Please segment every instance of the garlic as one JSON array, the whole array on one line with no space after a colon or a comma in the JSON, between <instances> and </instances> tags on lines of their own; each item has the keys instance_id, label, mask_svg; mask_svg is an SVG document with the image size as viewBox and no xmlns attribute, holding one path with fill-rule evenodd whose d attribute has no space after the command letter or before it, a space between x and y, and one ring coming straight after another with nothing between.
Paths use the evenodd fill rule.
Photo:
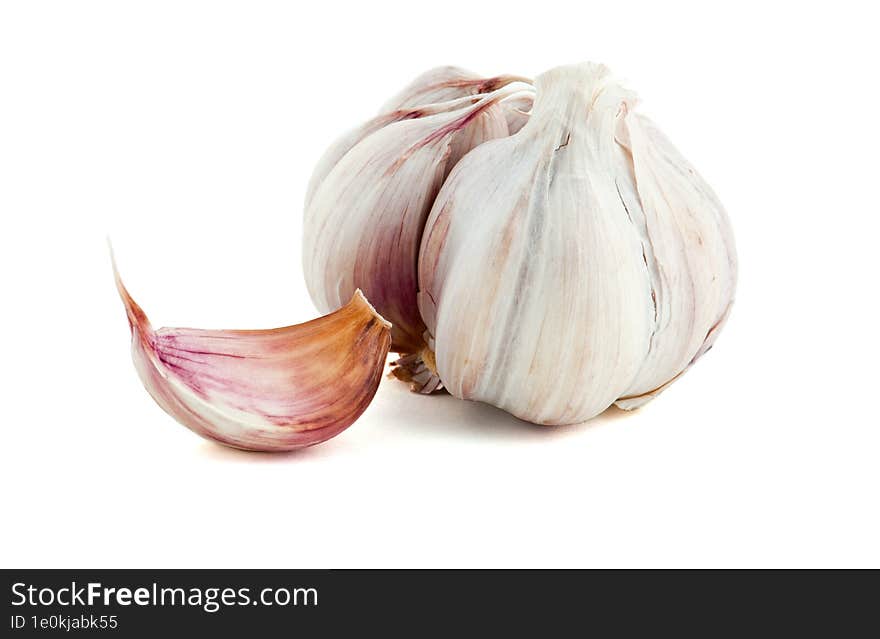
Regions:
<instances>
[{"instance_id":1,"label":"garlic","mask_svg":"<svg viewBox=\"0 0 880 639\"><path fill-rule=\"evenodd\" d=\"M311 297L319 310L326 313L339 308L359 287L380 313L392 323L393 350L405 353L419 352L424 346L422 335L425 329L416 303L418 250L425 221L435 196L452 166L470 150L488 140L507 136L506 116L497 106L503 99L517 95L517 88L505 87L479 98L476 103L449 111L448 107L461 103L442 103L428 116L393 121L377 128L370 125L371 131L351 147L319 181L307 203L304 221L303 258L305 278Z\"/></svg>"},{"instance_id":2,"label":"garlic","mask_svg":"<svg viewBox=\"0 0 880 639\"><path fill-rule=\"evenodd\" d=\"M485 78L453 66L433 68L419 76L397 95L384 104L377 116L344 134L330 145L317 163L307 187L305 202L307 209L316 189L330 171L346 153L364 138L393 122L422 117L464 107L475 102L484 95L515 82L530 83L529 79L518 76L507 75ZM527 119L532 97L522 94L512 100L493 105L492 109L501 109L511 129L511 133L518 131Z\"/></svg>"},{"instance_id":3,"label":"garlic","mask_svg":"<svg viewBox=\"0 0 880 639\"><path fill-rule=\"evenodd\" d=\"M181 328L153 329L143 310L135 303L124 286L114 263L115 282L126 309L132 335L132 356L141 381L160 407L182 424L205 438L236 448L254 451L285 451L313 445L339 434L355 421L371 402L379 384L390 344L390 325L375 311L358 290L347 304L332 314L299 325L267 330L204 330Z\"/></svg>"},{"instance_id":4,"label":"garlic","mask_svg":"<svg viewBox=\"0 0 880 639\"><path fill-rule=\"evenodd\" d=\"M456 397L487 402L538 424L573 424L593 417L615 402L623 408L635 408L656 395L710 348L728 314L736 288L736 254L727 216L713 192L649 120L632 112L636 96L620 87L602 65L585 64L554 69L536 78L534 104L525 126L515 135L476 147L457 164L439 192L425 228L419 255L419 307L436 357L435 368L447 389Z\"/></svg>"}]
</instances>

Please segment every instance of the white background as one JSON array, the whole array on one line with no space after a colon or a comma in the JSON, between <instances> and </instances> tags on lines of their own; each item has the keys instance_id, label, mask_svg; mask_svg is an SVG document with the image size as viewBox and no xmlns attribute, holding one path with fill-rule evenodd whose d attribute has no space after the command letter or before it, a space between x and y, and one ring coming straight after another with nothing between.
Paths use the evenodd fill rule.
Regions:
<instances>
[{"instance_id":1,"label":"white background","mask_svg":"<svg viewBox=\"0 0 880 639\"><path fill-rule=\"evenodd\" d=\"M865 3L813 3L489 2L443 0L429 3L5 2L0 10L0 212L2 216L2 514L0 564L6 567L755 566L879 566L877 371L878 102L876 18ZM402 385L384 380L373 404L352 428L328 443L289 455L249 455L203 441L164 414L144 392L130 362L128 324L112 284L105 237L111 234L127 285L157 325L255 328L290 324L314 317L299 269L301 204L312 165L333 137L373 114L381 103L424 69L454 63L482 73L536 74L552 66L582 60L604 61L642 96L641 109L656 121L717 190L733 219L741 265L739 295L730 321L714 350L658 400L633 415L612 411L584 425L553 429L526 425L491 407L440 397L412 396Z\"/></svg>"}]
</instances>

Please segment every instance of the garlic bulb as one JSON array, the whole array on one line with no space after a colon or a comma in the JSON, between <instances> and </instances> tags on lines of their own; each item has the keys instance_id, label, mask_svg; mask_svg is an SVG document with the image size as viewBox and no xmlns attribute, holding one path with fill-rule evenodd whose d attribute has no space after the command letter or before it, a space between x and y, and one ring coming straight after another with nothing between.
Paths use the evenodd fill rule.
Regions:
<instances>
[{"instance_id":1,"label":"garlic bulb","mask_svg":"<svg viewBox=\"0 0 880 639\"><path fill-rule=\"evenodd\" d=\"M635 96L618 85L603 65L585 64L554 69L536 78L534 103L527 124L515 135L482 144L463 158L449 175L433 205L419 251L419 305L436 357L435 368L446 388L456 397L487 402L538 424L568 424L590 419L614 403L632 409L653 397L710 348L729 311L735 291L736 257L729 221L713 192L649 120L633 112Z\"/></svg>"},{"instance_id":2,"label":"garlic bulb","mask_svg":"<svg viewBox=\"0 0 880 639\"><path fill-rule=\"evenodd\" d=\"M181 328L153 329L145 314L128 293L114 265L117 288L125 306L131 330L133 360L142 383L160 407L185 426L207 439L235 448L256 451L288 451L322 442L340 433L353 423L371 402L380 381L390 343L389 324L377 314L358 290L347 304L330 315L295 326L266 330L204 330Z\"/></svg>"},{"instance_id":3,"label":"garlic bulb","mask_svg":"<svg viewBox=\"0 0 880 639\"><path fill-rule=\"evenodd\" d=\"M506 87L481 97L476 103L449 111L446 104L425 111L439 111L422 117L401 119L372 130L349 149L320 180L307 204L304 221L303 258L305 278L311 297L321 312L331 312L339 307L360 287L380 313L392 323L393 350L406 353L418 352L424 347L423 334L425 327L420 317L416 300L418 250L425 221L435 197L451 168L470 150L488 140L506 136L508 132L505 114L497 106L502 100L516 94L516 88Z\"/></svg>"}]
</instances>

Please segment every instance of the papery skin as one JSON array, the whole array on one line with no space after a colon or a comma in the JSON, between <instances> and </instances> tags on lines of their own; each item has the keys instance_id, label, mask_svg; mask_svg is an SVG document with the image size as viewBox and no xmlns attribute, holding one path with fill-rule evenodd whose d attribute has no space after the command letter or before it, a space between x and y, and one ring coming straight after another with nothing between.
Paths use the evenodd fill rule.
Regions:
<instances>
[{"instance_id":1,"label":"papery skin","mask_svg":"<svg viewBox=\"0 0 880 639\"><path fill-rule=\"evenodd\" d=\"M441 66L427 71L416 78L396 96L385 103L380 112L386 113L402 109L408 109L468 96L473 96L490 92L514 82L531 83L529 78L512 75L502 75L489 78L485 78L468 70L453 66ZM532 97L526 94L499 103L498 108L503 112L508 125L508 131L511 135L519 131L528 120L528 114L531 108Z\"/></svg>"},{"instance_id":2,"label":"papery skin","mask_svg":"<svg viewBox=\"0 0 880 639\"><path fill-rule=\"evenodd\" d=\"M647 117L634 113L626 117L617 140L631 155L637 194L635 201L629 200L627 206L640 235L651 281L656 316L652 333L652 347L637 376L617 405L622 408L637 408L657 395L712 347L727 319L734 300L738 267L734 237L727 214L714 192L657 127ZM618 180L623 199L627 182Z\"/></svg>"},{"instance_id":3,"label":"papery skin","mask_svg":"<svg viewBox=\"0 0 880 639\"><path fill-rule=\"evenodd\" d=\"M458 99L414 107L404 107L383 113L348 131L337 139L329 146L316 164L308 185L304 206L308 209L318 187L343 156L356 145L370 135L390 124L404 120L415 119L427 116L450 111L467 106L471 99Z\"/></svg>"},{"instance_id":4,"label":"papery skin","mask_svg":"<svg viewBox=\"0 0 880 639\"><path fill-rule=\"evenodd\" d=\"M422 335L425 329L416 303L418 250L425 221L434 199L450 169L466 153L483 142L507 135L506 118L496 105L503 95L483 97L477 104L453 111L393 122L371 133L352 147L324 177L307 206L304 218L303 261L305 278L311 298L321 312L329 312L341 306L359 287L379 312L392 323L393 350L405 353L419 352L424 346Z\"/></svg>"},{"instance_id":5,"label":"papery skin","mask_svg":"<svg viewBox=\"0 0 880 639\"><path fill-rule=\"evenodd\" d=\"M388 125L402 120L413 119L466 107L469 97L473 103L483 94L489 93L514 82L529 82L526 78L508 75L485 78L466 70L451 66L442 66L430 70L420 75L392 99L385 103L377 116L343 134L330 145L316 164L308 185L305 201L307 209L317 188L340 159L359 142L371 134ZM491 108L502 112L510 127L510 133L518 131L527 120L531 101L531 96L520 96L514 101L495 104Z\"/></svg>"},{"instance_id":6,"label":"papery skin","mask_svg":"<svg viewBox=\"0 0 880 639\"><path fill-rule=\"evenodd\" d=\"M386 113L401 109L414 108L430 104L443 102L467 96L489 93L514 81L527 81L519 76L504 75L486 78L467 70L453 66L441 66L429 70L418 76L406 87L382 106L379 113Z\"/></svg>"},{"instance_id":7,"label":"papery skin","mask_svg":"<svg viewBox=\"0 0 880 639\"><path fill-rule=\"evenodd\" d=\"M513 135L521 130L528 121L533 104L534 96L527 94L523 94L502 103L504 110L508 126L509 134Z\"/></svg>"},{"instance_id":8,"label":"papery skin","mask_svg":"<svg viewBox=\"0 0 880 639\"><path fill-rule=\"evenodd\" d=\"M712 345L734 299L737 260L729 223L718 199L651 123L632 112L636 97L616 84L604 66L586 64L554 69L536 78L536 99L528 122L518 134L477 147L455 167L438 195L425 229L419 257L420 307L436 357L436 370L445 387L456 397L488 402L537 425L585 422L617 401L622 408L635 408L657 394Z\"/></svg>"},{"instance_id":9,"label":"papery skin","mask_svg":"<svg viewBox=\"0 0 880 639\"><path fill-rule=\"evenodd\" d=\"M371 134L394 122L420 117L424 114L421 109L402 109L382 114L355 128L348 131L333 142L325 151L316 164L309 181L305 199L305 206L307 210L318 187L343 156L359 142Z\"/></svg>"},{"instance_id":10,"label":"papery skin","mask_svg":"<svg viewBox=\"0 0 880 639\"><path fill-rule=\"evenodd\" d=\"M349 427L369 405L378 387L391 341L388 323L377 314L358 291L346 306L330 315L298 325L266 330L205 330L182 328L164 328L153 330L145 313L131 298L116 271L116 283L127 313L132 336L132 357L140 379L157 404L180 423L205 438L227 446L250 451L290 451L326 441Z\"/></svg>"}]
</instances>

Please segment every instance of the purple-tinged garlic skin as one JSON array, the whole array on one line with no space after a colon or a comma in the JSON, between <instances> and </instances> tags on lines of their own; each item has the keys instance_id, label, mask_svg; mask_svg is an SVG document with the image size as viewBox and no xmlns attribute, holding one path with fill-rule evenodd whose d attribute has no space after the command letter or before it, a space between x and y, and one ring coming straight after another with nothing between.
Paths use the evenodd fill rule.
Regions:
<instances>
[{"instance_id":1,"label":"purple-tinged garlic skin","mask_svg":"<svg viewBox=\"0 0 880 639\"><path fill-rule=\"evenodd\" d=\"M474 95L484 92L481 88L483 84L491 81L470 71L454 66L440 66L429 70L419 75L397 94L383 104L380 113L386 113L401 109L417 107L429 104L448 101L469 95Z\"/></svg>"},{"instance_id":2,"label":"purple-tinged garlic skin","mask_svg":"<svg viewBox=\"0 0 880 639\"><path fill-rule=\"evenodd\" d=\"M136 370L148 392L164 411L188 428L207 439L231 447L251 451L289 451L326 441L349 427L369 405L380 382L391 341L389 323L379 316L358 290L346 305L329 315L298 325L266 330L206 330L182 328L153 329L145 313L130 296L114 266L117 287L127 312L132 338L132 354Z\"/></svg>"},{"instance_id":3,"label":"purple-tinged garlic skin","mask_svg":"<svg viewBox=\"0 0 880 639\"><path fill-rule=\"evenodd\" d=\"M529 81L519 76L503 75L487 78L467 70L453 66L441 66L429 70L418 76L406 87L382 106L379 113L386 113L401 109L406 109L453 100L467 96L474 96L491 92L516 81Z\"/></svg>"},{"instance_id":4,"label":"purple-tinged garlic skin","mask_svg":"<svg viewBox=\"0 0 880 639\"><path fill-rule=\"evenodd\" d=\"M345 303L356 289L361 289L378 311L392 323L392 351L414 353L424 348L423 333L425 329L416 302L418 252L425 220L445 177L460 157L483 142L507 136L506 118L496 105L506 94L502 92L483 97L478 103L459 109L391 123L370 134L356 144L335 164L316 189L304 212L303 267L309 293L320 312L331 312Z\"/></svg>"},{"instance_id":5,"label":"purple-tinged garlic skin","mask_svg":"<svg viewBox=\"0 0 880 639\"><path fill-rule=\"evenodd\" d=\"M514 82L530 82L525 78L509 75L486 78L450 65L433 69L419 76L396 96L384 104L377 116L343 134L329 146L316 164L309 182L305 199L305 205L307 210L318 187L330 171L349 150L371 134L388 125L403 120L414 119L462 108L476 102L484 94L494 91ZM511 133L517 131L527 120L532 96L522 96L509 101L502 101L491 108L501 111L511 128ZM462 143L466 151L470 149Z\"/></svg>"},{"instance_id":6,"label":"purple-tinged garlic skin","mask_svg":"<svg viewBox=\"0 0 880 639\"><path fill-rule=\"evenodd\" d=\"M412 108L404 108L384 113L345 133L332 143L317 162L307 187L305 202L306 210L309 207L315 192L327 175L343 157L347 153L357 144L370 135L391 124L400 121L414 119L454 109L458 106L465 106L464 102L457 105L454 101L420 107Z\"/></svg>"}]
</instances>

